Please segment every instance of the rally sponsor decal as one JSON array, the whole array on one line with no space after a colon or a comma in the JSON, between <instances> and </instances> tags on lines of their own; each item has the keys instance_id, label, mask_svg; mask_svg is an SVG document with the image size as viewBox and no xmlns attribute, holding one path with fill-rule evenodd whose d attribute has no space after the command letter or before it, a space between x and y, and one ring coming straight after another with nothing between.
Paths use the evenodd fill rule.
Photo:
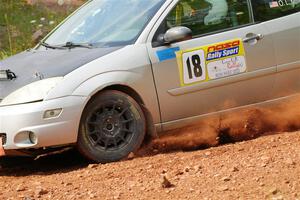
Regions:
<instances>
[{"instance_id":1,"label":"rally sponsor decal","mask_svg":"<svg viewBox=\"0 0 300 200\"><path fill-rule=\"evenodd\" d=\"M270 9L271 8L275 8L289 6L295 7L296 5L300 3L300 1L298 0L273 0L269 2Z\"/></svg>"},{"instance_id":2,"label":"rally sponsor decal","mask_svg":"<svg viewBox=\"0 0 300 200\"><path fill-rule=\"evenodd\" d=\"M238 74L243 73L247 71L246 63L245 54L243 43L241 39L234 39L218 43L187 50L183 50L176 52L177 61L179 68L180 80L181 86L191 85L196 83L205 82Z\"/></svg>"}]
</instances>

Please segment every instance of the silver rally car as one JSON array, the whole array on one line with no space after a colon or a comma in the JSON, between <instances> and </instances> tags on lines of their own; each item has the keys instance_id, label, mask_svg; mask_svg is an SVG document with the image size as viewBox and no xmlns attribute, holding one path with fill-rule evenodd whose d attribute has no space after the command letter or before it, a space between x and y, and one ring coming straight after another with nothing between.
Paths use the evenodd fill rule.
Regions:
<instances>
[{"instance_id":1,"label":"silver rally car","mask_svg":"<svg viewBox=\"0 0 300 200\"><path fill-rule=\"evenodd\" d=\"M33 49L21 53L0 62L0 155L34 154L40 150L76 145L79 151L88 158L96 162L110 162L120 160L140 147L146 136L154 136L159 132L185 126L202 117L244 106L261 103L295 94L300 91L300 0L295 0L92 0L85 4L56 28Z\"/></svg>"}]
</instances>

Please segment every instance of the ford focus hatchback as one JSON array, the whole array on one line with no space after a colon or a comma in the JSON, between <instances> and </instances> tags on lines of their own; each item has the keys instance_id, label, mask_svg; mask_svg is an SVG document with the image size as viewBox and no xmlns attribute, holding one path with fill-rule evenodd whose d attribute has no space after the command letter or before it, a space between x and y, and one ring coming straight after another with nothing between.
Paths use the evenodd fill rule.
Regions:
<instances>
[{"instance_id":1,"label":"ford focus hatchback","mask_svg":"<svg viewBox=\"0 0 300 200\"><path fill-rule=\"evenodd\" d=\"M56 28L34 48L21 53L0 62L0 147L2 155L34 155L41 150L48 150L66 146L76 146L84 156L96 162L110 162L120 160L140 147L147 135L154 137L158 133L187 125L196 120L214 114L295 94L300 91L299 79L300 73L300 0L121 0L92 0L85 4Z\"/></svg>"}]
</instances>

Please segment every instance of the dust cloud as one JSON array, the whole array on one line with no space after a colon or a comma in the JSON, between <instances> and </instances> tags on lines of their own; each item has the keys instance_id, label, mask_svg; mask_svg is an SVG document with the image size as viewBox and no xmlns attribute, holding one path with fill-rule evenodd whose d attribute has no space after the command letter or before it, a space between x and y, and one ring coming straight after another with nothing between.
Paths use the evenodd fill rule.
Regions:
<instances>
[{"instance_id":1,"label":"dust cloud","mask_svg":"<svg viewBox=\"0 0 300 200\"><path fill-rule=\"evenodd\" d=\"M246 140L256 138L263 135L300 130L300 94L291 98L283 100L279 103L269 103L263 106L253 106L216 115L200 121L190 126L170 131L165 132L158 138L152 141L153 142L146 147L158 152L166 152L180 150L191 150L213 146L221 144Z\"/></svg>"}]
</instances>

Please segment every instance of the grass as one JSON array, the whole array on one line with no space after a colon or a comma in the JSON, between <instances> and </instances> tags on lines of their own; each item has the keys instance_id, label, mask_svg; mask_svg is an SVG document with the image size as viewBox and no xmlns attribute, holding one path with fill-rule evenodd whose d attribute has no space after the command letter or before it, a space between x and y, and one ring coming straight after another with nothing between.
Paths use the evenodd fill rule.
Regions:
<instances>
[{"instance_id":1,"label":"grass","mask_svg":"<svg viewBox=\"0 0 300 200\"><path fill-rule=\"evenodd\" d=\"M27 4L25 0L0 0L0 60L25 50L32 47L44 36L66 17L70 13L75 10L75 6L60 6L50 5L46 6L43 4L31 5Z\"/></svg>"},{"instance_id":2,"label":"grass","mask_svg":"<svg viewBox=\"0 0 300 200\"><path fill-rule=\"evenodd\" d=\"M0 60L3 59L7 58L8 56L9 58L9 54L8 53L4 51L0 51Z\"/></svg>"}]
</instances>

